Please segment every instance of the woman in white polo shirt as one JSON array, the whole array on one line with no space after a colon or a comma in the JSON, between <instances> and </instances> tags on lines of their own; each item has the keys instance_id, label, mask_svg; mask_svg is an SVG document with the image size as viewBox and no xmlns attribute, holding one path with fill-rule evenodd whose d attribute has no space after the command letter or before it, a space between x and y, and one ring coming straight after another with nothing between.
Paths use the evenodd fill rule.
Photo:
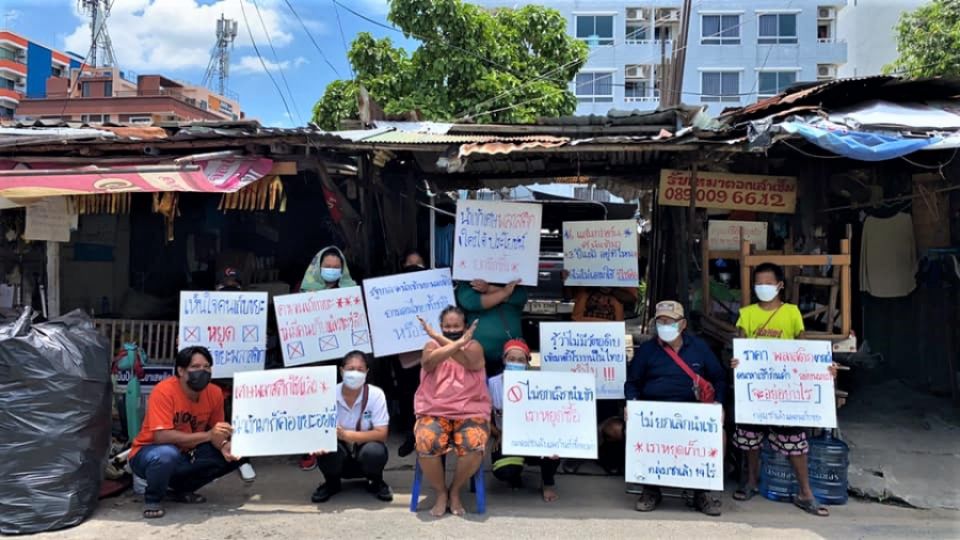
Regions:
<instances>
[{"instance_id":1,"label":"woman in white polo shirt","mask_svg":"<svg viewBox=\"0 0 960 540\"><path fill-rule=\"evenodd\" d=\"M341 490L341 479L365 478L367 491L382 501L389 502L394 498L391 489L383 480L383 471L388 460L388 451L385 443L388 436L389 415L384 392L378 387L367 384L368 358L362 351L352 351L345 356L341 364L341 370L343 382L337 385L337 423L338 451L334 453L321 451L314 453L318 457L317 464L324 477L324 483L320 484L310 499L316 503L324 503Z\"/></svg>"}]
</instances>

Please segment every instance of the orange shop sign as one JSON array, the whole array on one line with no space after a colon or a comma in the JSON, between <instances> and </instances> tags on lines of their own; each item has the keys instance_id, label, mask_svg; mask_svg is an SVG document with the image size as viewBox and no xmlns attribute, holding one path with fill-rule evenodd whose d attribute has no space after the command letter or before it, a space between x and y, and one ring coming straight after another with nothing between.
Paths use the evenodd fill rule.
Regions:
<instances>
[{"instance_id":1,"label":"orange shop sign","mask_svg":"<svg viewBox=\"0 0 960 540\"><path fill-rule=\"evenodd\" d=\"M726 209L778 213L795 213L797 190L797 177L735 174L698 171L697 180L696 207L703 208ZM664 168L661 172L658 203L665 206L689 206L691 197L690 172Z\"/></svg>"}]
</instances>

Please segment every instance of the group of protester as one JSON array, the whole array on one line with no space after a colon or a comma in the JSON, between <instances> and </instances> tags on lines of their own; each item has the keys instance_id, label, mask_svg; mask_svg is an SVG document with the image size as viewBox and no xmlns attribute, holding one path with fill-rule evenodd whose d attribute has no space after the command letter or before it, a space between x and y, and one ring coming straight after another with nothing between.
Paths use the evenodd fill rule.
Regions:
<instances>
[{"instance_id":1,"label":"group of protester","mask_svg":"<svg viewBox=\"0 0 960 540\"><path fill-rule=\"evenodd\" d=\"M431 515L465 514L461 491L481 466L485 453L491 451L493 475L518 489L524 466L539 466L543 501L552 502L559 498L554 479L561 463L557 456L525 457L503 456L499 443L503 403L503 371L528 369L531 350L522 339L521 316L528 292L515 281L502 286L476 280L456 286L457 305L445 308L438 321L419 321L429 338L422 351L400 355L397 379L401 412L410 419L401 426L406 435L400 455L415 451L425 478L435 495ZM133 442L131 465L135 474L146 480L144 518L163 517L163 499L195 504L206 500L195 490L244 464L231 450L232 427L225 421L223 390L211 384L212 362L210 352L199 346L179 351L174 376L160 383L151 395L142 431ZM338 449L304 457L303 468L319 468L324 478L310 499L323 504L342 489L342 479L364 479L368 491L381 501L392 501L393 493L382 477L388 458L387 441L390 419L385 391L367 381L371 359L356 350L343 357L336 393ZM690 332L682 304L665 300L656 305L654 323L656 336L637 347L629 362L624 392L626 400L701 402L696 379L707 380L715 391L714 401L723 404L727 393L726 371L705 342ZM807 440L802 428L739 425L732 438L733 445L746 453L747 482L737 488L733 498L746 502L758 493L759 449L766 439L774 450L790 458L800 487L793 503L810 514L826 516L829 512L815 501L807 473ZM741 338L799 339L804 331L802 316L796 306L782 302L784 279L781 268L768 263L755 268L754 287L759 303L741 308L737 325ZM581 288L572 292L575 299L574 321L623 321L626 308L637 301L636 289ZM626 418L624 401L602 400L598 402L600 462L607 470L623 471ZM329 247L316 255L301 283L303 292L354 285L341 250ZM662 500L660 487L644 485L634 507L641 512L653 511ZM720 515L720 501L708 493L696 491L690 504L710 516ZM403 258L404 272L424 270L424 259L413 251ZM446 478L444 460L452 452L458 457L452 478ZM734 358L730 365L735 371L739 364Z\"/></svg>"}]
</instances>

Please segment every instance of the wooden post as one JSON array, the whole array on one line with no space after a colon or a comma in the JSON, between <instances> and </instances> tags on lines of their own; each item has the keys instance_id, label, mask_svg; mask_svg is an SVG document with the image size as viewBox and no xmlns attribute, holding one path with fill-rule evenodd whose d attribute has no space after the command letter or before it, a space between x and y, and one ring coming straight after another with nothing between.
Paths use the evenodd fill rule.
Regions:
<instances>
[{"instance_id":1,"label":"wooden post","mask_svg":"<svg viewBox=\"0 0 960 540\"><path fill-rule=\"evenodd\" d=\"M701 243L702 277L702 299L703 307L702 311L705 316L711 315L712 299L710 288L710 276L709 272L710 256L708 233L705 230Z\"/></svg>"},{"instance_id":2,"label":"wooden post","mask_svg":"<svg viewBox=\"0 0 960 540\"><path fill-rule=\"evenodd\" d=\"M46 262L47 286L46 290L47 304L47 318L52 319L57 317L61 314L60 297L61 284L60 275L60 243L53 241L46 241Z\"/></svg>"},{"instance_id":3,"label":"wooden post","mask_svg":"<svg viewBox=\"0 0 960 540\"><path fill-rule=\"evenodd\" d=\"M749 266L747 261L751 250L751 244L746 240L741 239L740 258L741 303L741 308L750 305L751 295L751 272L752 268Z\"/></svg>"},{"instance_id":4,"label":"wooden post","mask_svg":"<svg viewBox=\"0 0 960 540\"><path fill-rule=\"evenodd\" d=\"M849 262L841 266L840 286L841 288L841 335L847 338L850 334L852 321L851 320L852 293L851 288L851 266ZM840 247L840 251L842 255L850 256L850 238L841 240Z\"/></svg>"}]
</instances>

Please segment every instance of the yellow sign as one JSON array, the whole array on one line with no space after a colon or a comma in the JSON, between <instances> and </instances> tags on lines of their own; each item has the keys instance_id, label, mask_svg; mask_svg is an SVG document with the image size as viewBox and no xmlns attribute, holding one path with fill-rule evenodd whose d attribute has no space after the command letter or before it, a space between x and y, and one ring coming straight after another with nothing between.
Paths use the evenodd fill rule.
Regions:
<instances>
[{"instance_id":1,"label":"yellow sign","mask_svg":"<svg viewBox=\"0 0 960 540\"><path fill-rule=\"evenodd\" d=\"M696 207L778 213L795 213L797 190L797 181L796 177L733 174L698 171L697 180ZM690 171L663 169L661 173L658 203L665 206L689 206L691 198Z\"/></svg>"}]
</instances>

